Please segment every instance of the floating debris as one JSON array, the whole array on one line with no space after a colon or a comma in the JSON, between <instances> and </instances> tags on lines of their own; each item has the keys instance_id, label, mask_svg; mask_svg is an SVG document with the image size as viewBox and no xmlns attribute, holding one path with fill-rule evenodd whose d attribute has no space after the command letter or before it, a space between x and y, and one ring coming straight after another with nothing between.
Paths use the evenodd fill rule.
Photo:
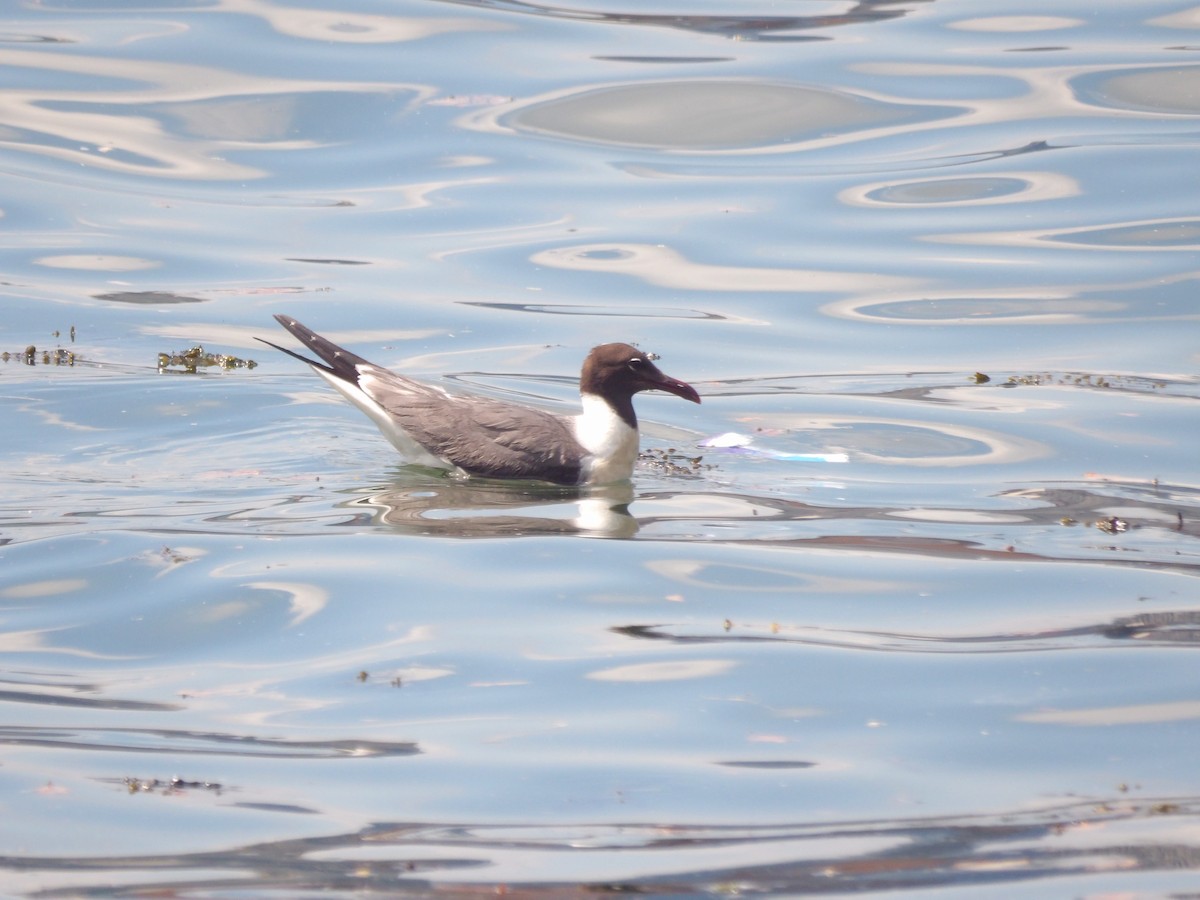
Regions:
<instances>
[{"instance_id":1,"label":"floating debris","mask_svg":"<svg viewBox=\"0 0 1200 900\"><path fill-rule=\"evenodd\" d=\"M1130 526L1127 521L1115 516L1106 519L1098 520L1094 524L1097 528L1107 534L1118 534L1126 532Z\"/></svg>"},{"instance_id":2,"label":"floating debris","mask_svg":"<svg viewBox=\"0 0 1200 900\"><path fill-rule=\"evenodd\" d=\"M181 793L186 790L203 790L219 793L223 788L222 784L214 782L202 781L192 781L176 777L166 780L154 778L150 779L143 779L132 777L125 777L122 782L130 794L157 792L165 795Z\"/></svg>"},{"instance_id":3,"label":"floating debris","mask_svg":"<svg viewBox=\"0 0 1200 900\"><path fill-rule=\"evenodd\" d=\"M1045 372L1009 376L1005 383L1006 387L1021 386L1054 385L1092 387L1109 389L1118 387L1129 390L1162 390L1168 387L1167 381L1153 380L1138 376L1109 376L1087 373L1055 373Z\"/></svg>"},{"instance_id":4,"label":"floating debris","mask_svg":"<svg viewBox=\"0 0 1200 900\"><path fill-rule=\"evenodd\" d=\"M664 450L656 449L639 452L638 460L657 472L670 476L679 476L690 477L700 475L703 471L715 468L715 466L703 463L703 456L693 456L680 452L675 448L668 448Z\"/></svg>"},{"instance_id":5,"label":"floating debris","mask_svg":"<svg viewBox=\"0 0 1200 900\"><path fill-rule=\"evenodd\" d=\"M1039 385L1053 382L1053 376L1048 373L1043 373L1045 374L1009 376L1006 383L1010 385L1024 385L1026 386Z\"/></svg>"},{"instance_id":6,"label":"floating debris","mask_svg":"<svg viewBox=\"0 0 1200 900\"><path fill-rule=\"evenodd\" d=\"M30 345L20 351L13 352L7 351L0 352L0 361L6 362L18 362L31 366L41 365L74 366L76 361L79 357L72 351L62 348L38 351L35 345Z\"/></svg>"},{"instance_id":7,"label":"floating debris","mask_svg":"<svg viewBox=\"0 0 1200 900\"><path fill-rule=\"evenodd\" d=\"M185 373L195 374L202 368L218 367L227 370L238 368L254 369L258 364L253 360L240 358L232 355L210 353L205 351L202 346L198 345L187 350L172 354L159 353L157 367L160 373L179 370Z\"/></svg>"},{"instance_id":8,"label":"floating debris","mask_svg":"<svg viewBox=\"0 0 1200 900\"><path fill-rule=\"evenodd\" d=\"M794 453L761 448L752 446L753 438L733 431L712 437L700 442L700 446L709 448L727 450L757 457L779 460L811 462L844 463L848 461L848 455L844 453Z\"/></svg>"},{"instance_id":9,"label":"floating debris","mask_svg":"<svg viewBox=\"0 0 1200 900\"><path fill-rule=\"evenodd\" d=\"M196 557L179 550L174 549L168 546L164 545L158 553L159 558L165 563L177 565L194 561Z\"/></svg>"},{"instance_id":10,"label":"floating debris","mask_svg":"<svg viewBox=\"0 0 1200 900\"><path fill-rule=\"evenodd\" d=\"M990 376L980 372L976 372L967 379L976 384L984 384L990 382L991 380Z\"/></svg>"}]
</instances>

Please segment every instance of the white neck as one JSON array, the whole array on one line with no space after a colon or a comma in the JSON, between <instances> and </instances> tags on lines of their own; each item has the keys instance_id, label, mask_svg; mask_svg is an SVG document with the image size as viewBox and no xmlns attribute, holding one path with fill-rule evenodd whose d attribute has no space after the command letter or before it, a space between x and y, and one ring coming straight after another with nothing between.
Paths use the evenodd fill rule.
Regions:
<instances>
[{"instance_id":1,"label":"white neck","mask_svg":"<svg viewBox=\"0 0 1200 900\"><path fill-rule=\"evenodd\" d=\"M638 451L638 432L627 424L602 397L585 392L581 397L583 412L575 417L574 430L576 439L592 457L581 479L584 483L606 483L630 479Z\"/></svg>"}]
</instances>

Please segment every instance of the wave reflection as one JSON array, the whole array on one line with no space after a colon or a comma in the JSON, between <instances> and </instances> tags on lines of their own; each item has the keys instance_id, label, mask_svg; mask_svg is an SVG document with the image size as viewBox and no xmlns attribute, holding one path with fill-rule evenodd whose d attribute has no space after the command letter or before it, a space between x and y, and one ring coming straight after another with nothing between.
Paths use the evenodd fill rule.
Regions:
<instances>
[{"instance_id":1,"label":"wave reflection","mask_svg":"<svg viewBox=\"0 0 1200 900\"><path fill-rule=\"evenodd\" d=\"M4 146L40 157L48 157L90 169L150 177L225 181L264 177L266 171L231 158L250 149L296 150L313 148L330 137L323 131L330 119L326 113L383 104L404 105L433 95L433 90L413 85L268 78L195 64L80 55L55 55L35 51L0 49L0 66L35 71L44 82L47 71L57 74L56 87L6 88ZM304 108L315 103L322 106L322 115L303 115Z\"/></svg>"},{"instance_id":2,"label":"wave reflection","mask_svg":"<svg viewBox=\"0 0 1200 900\"><path fill-rule=\"evenodd\" d=\"M741 292L857 292L911 289L917 282L910 278L858 272L843 272L796 268L772 268L714 264L690 260L680 252L662 245L623 243L604 243L560 247L533 253L530 258L531 263L560 269L628 275L661 287L702 291Z\"/></svg>"},{"instance_id":3,"label":"wave reflection","mask_svg":"<svg viewBox=\"0 0 1200 900\"><path fill-rule=\"evenodd\" d=\"M618 11L533 3L522 0L439 0L455 5L594 24L619 25L678 29L703 34L715 34L739 40L786 42L821 40L827 39L805 33L816 29L888 21L906 16L910 10L898 7L890 0L856 0L844 13L833 9L820 15L800 16L782 16L775 13L773 4L769 6L770 13L731 15L699 15L689 12Z\"/></svg>"},{"instance_id":4,"label":"wave reflection","mask_svg":"<svg viewBox=\"0 0 1200 900\"><path fill-rule=\"evenodd\" d=\"M1011 632L947 634L932 630L922 633L850 629L776 622L768 623L739 621L707 626L692 624L632 624L612 627L614 633L633 639L682 644L723 644L760 643L821 647L867 651L937 654L1023 653L1096 648L1118 644L1171 647L1200 647L1200 611L1183 609L1179 610L1116 617L1108 621L1065 628Z\"/></svg>"},{"instance_id":5,"label":"wave reflection","mask_svg":"<svg viewBox=\"0 0 1200 900\"><path fill-rule=\"evenodd\" d=\"M670 152L711 153L775 152L810 145L881 136L961 114L961 108L945 105L897 103L853 93L796 84L728 79L698 79L594 86L556 91L464 117L464 127L499 133L521 132L598 144L645 148Z\"/></svg>"},{"instance_id":6,"label":"wave reflection","mask_svg":"<svg viewBox=\"0 0 1200 900\"><path fill-rule=\"evenodd\" d=\"M806 896L864 892L1003 889L1012 892L1016 883L1053 886L1061 893L1085 895L1105 873L1154 873L1182 890L1200 866L1200 851L1179 837L1193 832L1200 820L1200 799L1190 795L1135 797L1116 791L1082 800L959 816L902 816L846 821L828 817L773 824L686 821L559 821L540 824L450 821L382 821L357 830L319 836L255 842L212 851L96 856L48 856L17 853L0 858L13 887L39 888L38 896L73 896L109 893L115 873L135 873L140 894L200 896L235 891L306 893L312 884L355 892L473 895L499 892L541 897L604 894L699 896L732 891L769 896ZM732 778L779 778L784 766L720 763ZM803 779L811 764L793 761L787 767ZM279 813L296 813L296 807L282 806Z\"/></svg>"},{"instance_id":7,"label":"wave reflection","mask_svg":"<svg viewBox=\"0 0 1200 900\"><path fill-rule=\"evenodd\" d=\"M929 179L902 179L866 184L842 191L838 196L839 201L851 206L874 207L908 206L937 207L970 206L1048 201L1078 196L1082 191L1077 179L1057 172L1026 172L1007 172L1002 176L956 175Z\"/></svg>"}]
</instances>

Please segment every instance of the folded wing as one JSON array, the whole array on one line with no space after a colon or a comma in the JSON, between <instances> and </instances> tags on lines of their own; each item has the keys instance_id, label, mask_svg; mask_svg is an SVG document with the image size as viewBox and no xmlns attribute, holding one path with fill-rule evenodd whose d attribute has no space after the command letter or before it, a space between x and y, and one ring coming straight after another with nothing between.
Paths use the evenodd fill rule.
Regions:
<instances>
[{"instance_id":1,"label":"folded wing","mask_svg":"<svg viewBox=\"0 0 1200 900\"><path fill-rule=\"evenodd\" d=\"M366 362L357 364L358 387L390 416L392 420L426 451L471 474L508 478L533 478L574 485L580 481L584 451L575 438L570 418L525 406L484 397L457 396Z\"/></svg>"}]
</instances>

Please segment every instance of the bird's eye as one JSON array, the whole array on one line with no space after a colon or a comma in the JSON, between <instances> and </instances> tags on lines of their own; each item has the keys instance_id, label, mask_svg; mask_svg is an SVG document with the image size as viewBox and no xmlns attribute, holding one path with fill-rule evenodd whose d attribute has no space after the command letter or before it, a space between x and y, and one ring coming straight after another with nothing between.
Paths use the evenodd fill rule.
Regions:
<instances>
[{"instance_id":1,"label":"bird's eye","mask_svg":"<svg viewBox=\"0 0 1200 900\"><path fill-rule=\"evenodd\" d=\"M640 367L644 361L644 360L638 357L634 357L629 360L627 364L631 368L635 369Z\"/></svg>"}]
</instances>

